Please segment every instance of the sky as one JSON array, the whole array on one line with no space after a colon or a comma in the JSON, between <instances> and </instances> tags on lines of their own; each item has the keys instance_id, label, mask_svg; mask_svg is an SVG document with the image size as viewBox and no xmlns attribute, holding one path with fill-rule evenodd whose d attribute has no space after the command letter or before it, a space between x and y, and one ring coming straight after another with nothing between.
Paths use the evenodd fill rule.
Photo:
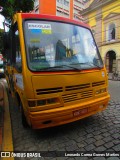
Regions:
<instances>
[{"instance_id":1,"label":"sky","mask_svg":"<svg viewBox=\"0 0 120 160\"><path fill-rule=\"evenodd\" d=\"M0 13L0 29L4 29L3 23L5 19L4 16L3 17ZM6 25L5 27L5 32L8 32L9 30L9 29Z\"/></svg>"},{"instance_id":2,"label":"sky","mask_svg":"<svg viewBox=\"0 0 120 160\"><path fill-rule=\"evenodd\" d=\"M3 29L3 26L4 18L0 13L0 29Z\"/></svg>"}]
</instances>

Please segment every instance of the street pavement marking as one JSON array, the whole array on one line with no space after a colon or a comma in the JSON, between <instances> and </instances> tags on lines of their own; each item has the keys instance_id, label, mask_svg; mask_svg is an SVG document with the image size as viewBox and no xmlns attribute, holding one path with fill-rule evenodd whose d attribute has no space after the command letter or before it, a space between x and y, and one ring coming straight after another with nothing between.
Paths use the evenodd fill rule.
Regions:
<instances>
[{"instance_id":1,"label":"street pavement marking","mask_svg":"<svg viewBox=\"0 0 120 160\"><path fill-rule=\"evenodd\" d=\"M7 94L6 85L4 81L2 84L4 88L4 123L3 138L2 151L4 152L9 151L13 151L13 144L12 135L11 122L9 108L9 103ZM15 160L14 159L13 157L9 157L9 158L9 160ZM6 158L5 156L4 158L1 159L4 160L2 159L7 160L8 160L7 156Z\"/></svg>"}]
</instances>

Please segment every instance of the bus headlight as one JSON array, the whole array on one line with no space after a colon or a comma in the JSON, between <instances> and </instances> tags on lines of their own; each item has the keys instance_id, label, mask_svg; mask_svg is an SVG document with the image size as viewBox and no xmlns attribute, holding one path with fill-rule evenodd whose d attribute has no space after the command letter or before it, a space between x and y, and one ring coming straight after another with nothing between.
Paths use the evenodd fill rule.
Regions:
<instances>
[{"instance_id":1,"label":"bus headlight","mask_svg":"<svg viewBox=\"0 0 120 160\"><path fill-rule=\"evenodd\" d=\"M59 99L57 98L48 98L50 99L45 99L34 101L28 101L28 103L29 107L33 107L40 106L48 105L52 104L59 103Z\"/></svg>"},{"instance_id":2,"label":"bus headlight","mask_svg":"<svg viewBox=\"0 0 120 160\"><path fill-rule=\"evenodd\" d=\"M97 90L96 89L96 94L100 94L106 92L108 90L105 88Z\"/></svg>"},{"instance_id":3,"label":"bus headlight","mask_svg":"<svg viewBox=\"0 0 120 160\"><path fill-rule=\"evenodd\" d=\"M36 105L36 101L35 101L31 100L33 101L28 101L28 106L31 107L35 107Z\"/></svg>"}]
</instances>

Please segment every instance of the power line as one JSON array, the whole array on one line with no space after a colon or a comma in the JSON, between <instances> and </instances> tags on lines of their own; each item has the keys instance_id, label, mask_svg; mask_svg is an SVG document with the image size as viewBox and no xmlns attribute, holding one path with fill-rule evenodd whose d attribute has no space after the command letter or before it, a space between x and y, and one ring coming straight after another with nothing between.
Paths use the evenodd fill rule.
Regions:
<instances>
[{"instance_id":1,"label":"power line","mask_svg":"<svg viewBox=\"0 0 120 160\"><path fill-rule=\"evenodd\" d=\"M88 18L88 20L90 20L96 17L97 16L102 15L105 13L107 13L109 10L108 16L110 12L112 9L112 13L113 12L117 10L116 7L114 10L111 6L111 8L104 10L104 12L97 14L96 12L96 16L91 16L93 17ZM111 29L106 29L103 31L95 33L95 35L101 34L107 32L111 31L109 30ZM115 27L115 29L119 28L120 26L116 26L118 27ZM118 19L114 19L114 21L116 20ZM115 7L118 6L117 4ZM92 30L92 25L91 28ZM102 19L103 21L103 18ZM114 22L114 24L115 24L115 23ZM109 25L108 26L109 28ZM93 29L94 29L94 28L93 27Z\"/></svg>"},{"instance_id":2,"label":"power line","mask_svg":"<svg viewBox=\"0 0 120 160\"><path fill-rule=\"evenodd\" d=\"M117 10L116 9L116 8L113 10L112 9L114 8L112 7L108 9L107 9L103 12L102 13L106 13L107 11L111 11L112 10L113 11ZM95 17L99 15L101 15L101 13L98 14L96 14L96 16L93 16L88 19L91 19ZM117 7L118 7L118 5L114 6ZM119 5L119 7L120 7L120 6ZM88 6L88 8L89 8L89 7ZM84 11L84 10L83 9L83 11Z\"/></svg>"},{"instance_id":3,"label":"power line","mask_svg":"<svg viewBox=\"0 0 120 160\"><path fill-rule=\"evenodd\" d=\"M109 30L105 30L100 32L95 33L95 36L97 34L101 34L107 31L110 31L112 29L107 29ZM118 27L115 27L115 29L120 27L120 26L116 26ZM91 30L92 30L92 29L91 28Z\"/></svg>"},{"instance_id":4,"label":"power line","mask_svg":"<svg viewBox=\"0 0 120 160\"><path fill-rule=\"evenodd\" d=\"M98 45L103 45L105 43L106 44L107 43L108 44L115 43L120 41L120 38L116 38L118 39L105 40L103 41L96 41L97 45L100 46Z\"/></svg>"}]
</instances>

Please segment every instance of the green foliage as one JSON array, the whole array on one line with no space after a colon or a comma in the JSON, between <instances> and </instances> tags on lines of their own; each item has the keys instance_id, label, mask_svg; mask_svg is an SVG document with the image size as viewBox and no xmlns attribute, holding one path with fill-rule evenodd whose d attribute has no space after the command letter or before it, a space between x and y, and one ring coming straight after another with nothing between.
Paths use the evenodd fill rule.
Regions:
<instances>
[{"instance_id":1,"label":"green foliage","mask_svg":"<svg viewBox=\"0 0 120 160\"><path fill-rule=\"evenodd\" d=\"M4 7L3 8L3 10L0 14L2 14L9 23L9 25L12 20L13 16L16 12L29 12L33 10L34 4L34 0L0 0L0 6ZM4 31L0 30L0 52L2 52L3 48L3 32Z\"/></svg>"},{"instance_id":2,"label":"green foliage","mask_svg":"<svg viewBox=\"0 0 120 160\"><path fill-rule=\"evenodd\" d=\"M1 13L7 20L11 21L13 16L16 12L21 12L19 11L25 12L29 12L33 10L34 2L34 0L1 0L0 4L3 8L3 11Z\"/></svg>"}]
</instances>

